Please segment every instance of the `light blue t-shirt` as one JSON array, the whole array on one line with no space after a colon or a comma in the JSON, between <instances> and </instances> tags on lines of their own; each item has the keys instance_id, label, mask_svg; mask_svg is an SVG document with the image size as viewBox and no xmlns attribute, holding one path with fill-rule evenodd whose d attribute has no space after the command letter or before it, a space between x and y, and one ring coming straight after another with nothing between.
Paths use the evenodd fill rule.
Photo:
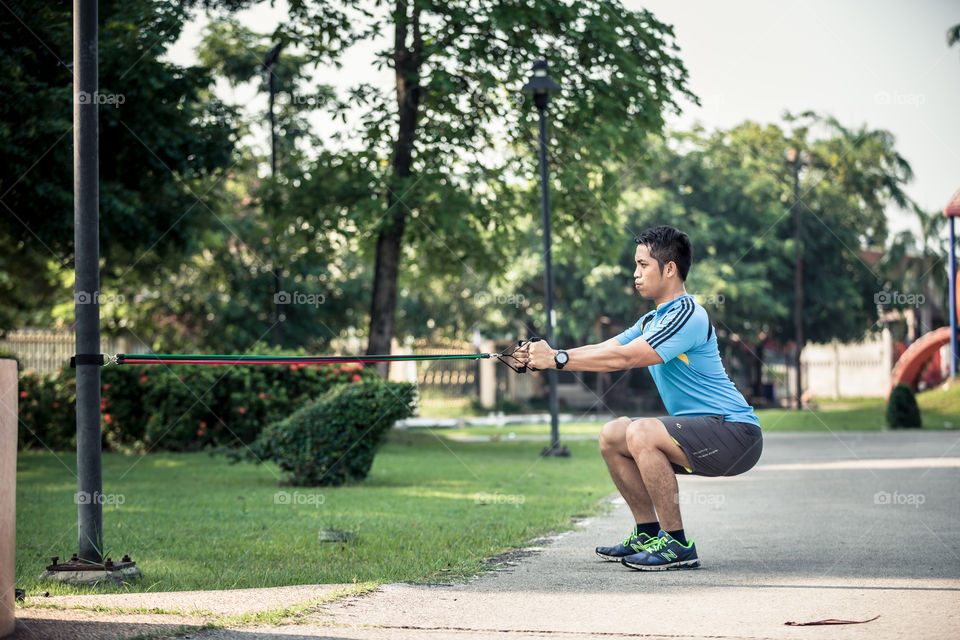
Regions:
<instances>
[{"instance_id":1,"label":"light blue t-shirt","mask_svg":"<svg viewBox=\"0 0 960 640\"><path fill-rule=\"evenodd\" d=\"M716 335L705 308L695 302L692 295L686 294L661 305L656 309L642 316L637 323L615 338L623 345L642 337L662 359L663 363L648 367L669 415L678 416L723 416L726 421L751 423L759 426L759 422L751 407L726 374L719 355Z\"/></svg>"}]
</instances>

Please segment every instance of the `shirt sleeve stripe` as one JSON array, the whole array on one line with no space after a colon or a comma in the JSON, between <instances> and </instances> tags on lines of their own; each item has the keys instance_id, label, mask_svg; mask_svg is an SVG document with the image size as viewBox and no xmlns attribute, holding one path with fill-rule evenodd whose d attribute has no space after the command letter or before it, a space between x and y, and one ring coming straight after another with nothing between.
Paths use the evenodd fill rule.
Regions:
<instances>
[{"instance_id":1,"label":"shirt sleeve stripe","mask_svg":"<svg viewBox=\"0 0 960 640\"><path fill-rule=\"evenodd\" d=\"M681 304L681 309L669 325L666 326L648 340L648 344L653 348L661 345L678 332L686 323L693 314L695 309L692 303L688 300L684 300Z\"/></svg>"}]
</instances>

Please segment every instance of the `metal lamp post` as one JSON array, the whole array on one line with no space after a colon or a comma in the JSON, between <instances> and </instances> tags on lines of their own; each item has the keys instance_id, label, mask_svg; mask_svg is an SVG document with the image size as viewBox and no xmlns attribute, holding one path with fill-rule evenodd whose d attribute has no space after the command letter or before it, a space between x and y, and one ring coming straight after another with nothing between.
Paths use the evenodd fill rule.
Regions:
<instances>
[{"instance_id":1,"label":"metal lamp post","mask_svg":"<svg viewBox=\"0 0 960 640\"><path fill-rule=\"evenodd\" d=\"M792 168L794 177L792 210L794 222L795 265L794 317L795 327L796 357L796 410L802 410L802 380L801 357L804 342L803 325L803 272L802 249L801 220L799 185L799 173L804 164L809 164L809 155L805 152L801 152L796 148L792 147L785 152L785 161Z\"/></svg>"},{"instance_id":2,"label":"metal lamp post","mask_svg":"<svg viewBox=\"0 0 960 640\"><path fill-rule=\"evenodd\" d=\"M553 286L549 190L547 156L547 121L546 110L550 94L560 91L561 87L548 75L548 66L546 60L537 60L533 66L533 75L522 89L523 93L532 95L539 114L539 159L541 190L541 204L545 265L545 301L547 320L546 340L551 346L555 346L555 331L556 319L553 307ZM557 370L551 369L547 371L549 388L549 402L551 417L551 444L541 452L541 456L555 456L566 457L570 455L568 448L560 445L558 422Z\"/></svg>"},{"instance_id":3,"label":"metal lamp post","mask_svg":"<svg viewBox=\"0 0 960 640\"><path fill-rule=\"evenodd\" d=\"M79 560L95 563L102 563L102 504L99 498L102 491L101 455L99 293L98 150L98 3L74 0L74 131L75 257L76 377L77 441Z\"/></svg>"},{"instance_id":4,"label":"metal lamp post","mask_svg":"<svg viewBox=\"0 0 960 640\"><path fill-rule=\"evenodd\" d=\"M960 362L960 352L958 352L958 323L960 316L957 287L958 275L956 253L956 237L954 223L955 218L960 217L960 189L953 196L942 213L948 218L949 240L949 261L948 268L949 287L950 343L950 370L951 384L956 382L958 371L958 362Z\"/></svg>"}]
</instances>

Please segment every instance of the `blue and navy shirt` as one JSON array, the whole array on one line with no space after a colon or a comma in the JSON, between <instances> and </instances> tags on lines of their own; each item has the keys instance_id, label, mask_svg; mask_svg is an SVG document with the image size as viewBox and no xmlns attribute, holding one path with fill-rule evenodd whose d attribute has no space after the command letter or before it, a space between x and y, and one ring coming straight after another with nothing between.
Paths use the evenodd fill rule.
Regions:
<instances>
[{"instance_id":1,"label":"blue and navy shirt","mask_svg":"<svg viewBox=\"0 0 960 640\"><path fill-rule=\"evenodd\" d=\"M686 294L661 305L641 317L637 323L615 338L623 345L643 337L662 359L664 363L648 366L669 416L723 416L726 421L759 424L753 409L737 389L724 370L719 354L716 335L705 308L695 302L693 295Z\"/></svg>"}]
</instances>

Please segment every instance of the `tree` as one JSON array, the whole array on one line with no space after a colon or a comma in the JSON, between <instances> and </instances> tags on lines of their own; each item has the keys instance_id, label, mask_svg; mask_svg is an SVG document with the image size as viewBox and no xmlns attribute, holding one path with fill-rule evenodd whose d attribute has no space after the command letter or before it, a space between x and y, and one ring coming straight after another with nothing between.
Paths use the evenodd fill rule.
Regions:
<instances>
[{"instance_id":1,"label":"tree","mask_svg":"<svg viewBox=\"0 0 960 640\"><path fill-rule=\"evenodd\" d=\"M756 393L760 392L764 342L789 346L794 335L793 272L792 178L783 160L783 152L792 145L810 152L810 164L801 174L802 243L804 256L804 333L811 342L860 339L876 322L875 295L883 281L880 272L861 258L862 249L884 245L886 237L885 207L909 204L902 186L911 179L910 167L897 152L891 134L864 126L852 131L831 118L810 113L786 118L789 131L774 125L761 126L750 122L708 134L696 131L669 143L663 168L645 199L644 220L675 221L691 235L697 254L690 277L691 290L711 296L719 303L710 311L720 337L740 345L755 366L752 378Z\"/></svg>"},{"instance_id":2,"label":"tree","mask_svg":"<svg viewBox=\"0 0 960 640\"><path fill-rule=\"evenodd\" d=\"M217 181L232 160L233 138L232 113L208 93L213 78L201 67L182 68L159 59L180 34L187 12L180 4L140 0L100 2L99 63L99 95L90 98L100 102L100 234L104 281L135 287L138 276L147 273L151 262L145 256L176 256L188 248L194 226L209 215L203 196ZM0 70L6 79L6 97L0 104L0 202L4 211L0 223L0 241L16 253L16 265L5 259L0 264L0 288L7 303L0 310L0 327L40 320L55 301L70 298L60 271L73 268L72 136L71 5L25 0L0 10Z\"/></svg>"},{"instance_id":3,"label":"tree","mask_svg":"<svg viewBox=\"0 0 960 640\"><path fill-rule=\"evenodd\" d=\"M467 272L474 287L484 287L482 274L497 268L522 219L536 211L535 154L535 120L531 109L519 107L521 87L534 59L548 55L553 73L568 90L552 102L551 164L560 193L553 213L558 238L574 235L578 224L610 218L616 164L644 163L642 150L648 132L662 129L664 112L676 108L675 93L687 94L686 71L676 54L671 28L646 11L628 11L618 1L574 0L519 5L490 0L445 2L426 0L397 0L390 5L344 1L333 3L292 0L288 35L322 60L332 56L331 38L350 43L374 38L390 29L392 46L378 55L377 64L393 69L397 88L392 96L372 86L357 86L344 101L362 112L363 159L377 191L377 208L350 208L361 228L376 237L368 353L388 353L394 329L398 282L410 248L432 276ZM585 239L586 246L600 246L605 237ZM326 172L318 165L313 176L323 180Z\"/></svg>"}]
</instances>

